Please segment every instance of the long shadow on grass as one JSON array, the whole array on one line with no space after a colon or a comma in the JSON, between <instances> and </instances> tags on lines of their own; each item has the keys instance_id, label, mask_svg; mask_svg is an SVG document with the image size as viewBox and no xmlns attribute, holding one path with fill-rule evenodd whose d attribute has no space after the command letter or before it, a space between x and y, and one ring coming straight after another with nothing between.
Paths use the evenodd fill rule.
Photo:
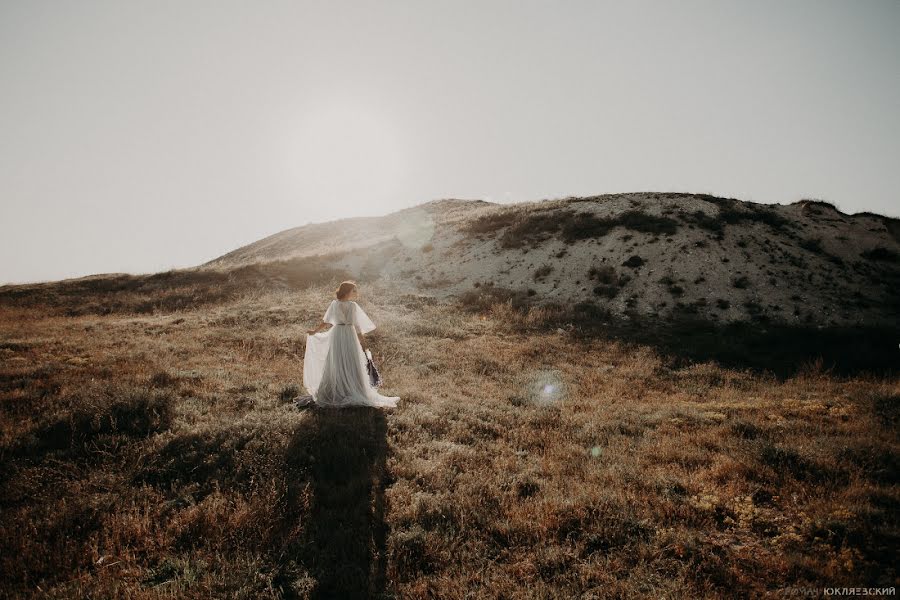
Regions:
<instances>
[{"instance_id":1,"label":"long shadow on grass","mask_svg":"<svg viewBox=\"0 0 900 600\"><path fill-rule=\"evenodd\" d=\"M310 408L302 426L298 428L288 448L287 462L300 461L307 470L312 500L306 520L298 558L317 582L311 598L369 598L377 596L384 588L386 526L384 520L384 478L387 454L387 431L386 418L382 410L364 407L334 408Z\"/></svg>"}]
</instances>

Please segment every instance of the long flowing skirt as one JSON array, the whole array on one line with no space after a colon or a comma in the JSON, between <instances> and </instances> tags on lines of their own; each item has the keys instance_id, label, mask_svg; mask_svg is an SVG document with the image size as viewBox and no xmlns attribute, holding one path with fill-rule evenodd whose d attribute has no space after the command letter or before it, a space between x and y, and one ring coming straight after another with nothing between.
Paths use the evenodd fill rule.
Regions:
<instances>
[{"instance_id":1,"label":"long flowing skirt","mask_svg":"<svg viewBox=\"0 0 900 600\"><path fill-rule=\"evenodd\" d=\"M331 407L358 406L395 407L400 398L382 395L371 385L366 367L367 361L353 326L335 325L327 331L311 335L307 334L303 376L305 387L317 405Z\"/></svg>"}]
</instances>

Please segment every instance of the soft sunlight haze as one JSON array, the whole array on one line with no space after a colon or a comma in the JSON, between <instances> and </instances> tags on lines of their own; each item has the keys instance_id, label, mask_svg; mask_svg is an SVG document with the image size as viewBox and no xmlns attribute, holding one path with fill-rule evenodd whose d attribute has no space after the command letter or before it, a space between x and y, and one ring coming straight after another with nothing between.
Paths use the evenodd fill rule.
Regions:
<instances>
[{"instance_id":1,"label":"soft sunlight haze","mask_svg":"<svg viewBox=\"0 0 900 600\"><path fill-rule=\"evenodd\" d=\"M701 192L767 203L790 203L805 197L828 200L847 213L866 211L899 216L900 158L900 1L684 2L198 2L0 1L0 283L38 281L107 272L145 273L196 265L275 232L312 222L380 215L438 198L475 198L503 202L635 191Z\"/></svg>"}]
</instances>

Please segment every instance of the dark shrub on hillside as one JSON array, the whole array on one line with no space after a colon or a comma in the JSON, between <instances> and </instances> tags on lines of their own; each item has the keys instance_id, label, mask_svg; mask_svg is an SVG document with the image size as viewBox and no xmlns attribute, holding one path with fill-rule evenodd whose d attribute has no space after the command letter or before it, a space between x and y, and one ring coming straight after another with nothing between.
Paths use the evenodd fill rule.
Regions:
<instances>
[{"instance_id":1,"label":"dark shrub on hillside","mask_svg":"<svg viewBox=\"0 0 900 600\"><path fill-rule=\"evenodd\" d=\"M568 242L572 242L584 239L588 239L605 236L614 226L608 219L602 219L591 213L578 213L562 225L562 238Z\"/></svg>"},{"instance_id":2,"label":"dark shrub on hillside","mask_svg":"<svg viewBox=\"0 0 900 600\"><path fill-rule=\"evenodd\" d=\"M534 280L538 281L544 278L552 272L554 268L552 265L545 264L536 269L533 275Z\"/></svg>"},{"instance_id":3,"label":"dark shrub on hillside","mask_svg":"<svg viewBox=\"0 0 900 600\"><path fill-rule=\"evenodd\" d=\"M541 210L526 214L515 221L504 233L500 239L500 245L505 248L518 248L528 244L536 244L553 236L563 227L577 219L572 211L547 211Z\"/></svg>"},{"instance_id":4,"label":"dark shrub on hillside","mask_svg":"<svg viewBox=\"0 0 900 600\"><path fill-rule=\"evenodd\" d=\"M749 279L745 276L742 275L733 279L732 282L733 287L740 289L746 289L749 285Z\"/></svg>"},{"instance_id":5,"label":"dark shrub on hillside","mask_svg":"<svg viewBox=\"0 0 900 600\"><path fill-rule=\"evenodd\" d=\"M673 219L666 217L659 217L647 214L640 211L631 210L621 214L617 220L617 224L633 230L646 233L665 234L674 234L678 228L678 223Z\"/></svg>"},{"instance_id":6,"label":"dark shrub on hillside","mask_svg":"<svg viewBox=\"0 0 900 600\"><path fill-rule=\"evenodd\" d=\"M517 215L515 211L502 211L504 212L493 213L466 223L461 229L462 232L476 235L496 232L500 229L510 226L516 221Z\"/></svg>"},{"instance_id":7,"label":"dark shrub on hillside","mask_svg":"<svg viewBox=\"0 0 900 600\"><path fill-rule=\"evenodd\" d=\"M836 212L841 212L835 204L821 200L815 199L803 199L796 203L800 204L802 213L806 215L822 215L822 209L829 209Z\"/></svg>"},{"instance_id":8,"label":"dark shrub on hillside","mask_svg":"<svg viewBox=\"0 0 900 600\"><path fill-rule=\"evenodd\" d=\"M676 281L671 274L667 274L658 279L658 283L666 286L671 294L675 296L680 296L684 294L684 289L679 285L677 285Z\"/></svg>"},{"instance_id":9,"label":"dark shrub on hillside","mask_svg":"<svg viewBox=\"0 0 900 600\"><path fill-rule=\"evenodd\" d=\"M677 232L678 223L672 218L649 215L637 210L630 210L611 218L602 218L590 212L574 212L570 210L556 210L554 211L536 211L526 215L509 227L500 238L500 246L507 248L517 248L529 243L538 243L558 233L562 240L570 243L581 240L602 237L618 226L645 233L670 234Z\"/></svg>"},{"instance_id":10,"label":"dark shrub on hillside","mask_svg":"<svg viewBox=\"0 0 900 600\"><path fill-rule=\"evenodd\" d=\"M729 224L737 224L746 221L764 223L775 229L782 229L790 222L772 210L764 208L754 208L749 210L745 210L728 207L720 207L719 218Z\"/></svg>"},{"instance_id":11,"label":"dark shrub on hillside","mask_svg":"<svg viewBox=\"0 0 900 600\"><path fill-rule=\"evenodd\" d=\"M615 269L608 265L603 265L598 267L591 267L588 274L590 279L595 280L602 284L614 284L617 280L617 275Z\"/></svg>"},{"instance_id":12,"label":"dark shrub on hillside","mask_svg":"<svg viewBox=\"0 0 900 600\"><path fill-rule=\"evenodd\" d=\"M645 264L645 262L639 255L634 255L630 257L621 265L624 266L635 269L639 268Z\"/></svg>"},{"instance_id":13,"label":"dark shrub on hillside","mask_svg":"<svg viewBox=\"0 0 900 600\"><path fill-rule=\"evenodd\" d=\"M804 249L814 253L823 253L822 240L819 238L812 238L800 241L799 246Z\"/></svg>"},{"instance_id":14,"label":"dark shrub on hillside","mask_svg":"<svg viewBox=\"0 0 900 600\"><path fill-rule=\"evenodd\" d=\"M898 253L884 247L880 246L865 251L861 253L862 257L868 260L891 262L898 262Z\"/></svg>"},{"instance_id":15,"label":"dark shrub on hillside","mask_svg":"<svg viewBox=\"0 0 900 600\"><path fill-rule=\"evenodd\" d=\"M707 215L706 213L698 209L693 212L680 215L680 218L684 221L688 223L694 224L704 229L715 232L721 232L723 228L723 221L722 221L716 217Z\"/></svg>"},{"instance_id":16,"label":"dark shrub on hillside","mask_svg":"<svg viewBox=\"0 0 900 600\"><path fill-rule=\"evenodd\" d=\"M595 287L593 291L595 295L607 298L614 298L618 294L619 290L618 286L614 285L602 284Z\"/></svg>"},{"instance_id":17,"label":"dark shrub on hillside","mask_svg":"<svg viewBox=\"0 0 900 600\"><path fill-rule=\"evenodd\" d=\"M570 242L582 239L600 237L606 234L615 227L620 226L638 232L658 234L674 234L678 228L678 223L670 218L651 215L638 210L630 210L611 218L601 218L591 213L579 213L564 225L562 233L565 240Z\"/></svg>"},{"instance_id":18,"label":"dark shrub on hillside","mask_svg":"<svg viewBox=\"0 0 900 600\"><path fill-rule=\"evenodd\" d=\"M700 210L681 215L682 220L708 230L721 233L725 224L736 224L746 221L764 223L776 229L781 229L790 224L788 220L769 208L751 206L747 208L740 207L739 201L702 195L697 196L716 205L720 209L717 216L709 216Z\"/></svg>"},{"instance_id":19,"label":"dark shrub on hillside","mask_svg":"<svg viewBox=\"0 0 900 600\"><path fill-rule=\"evenodd\" d=\"M719 205L724 205L733 204L741 201L734 198L720 197L708 194L696 194L694 196L705 201ZM690 194L687 196L691 196Z\"/></svg>"}]
</instances>

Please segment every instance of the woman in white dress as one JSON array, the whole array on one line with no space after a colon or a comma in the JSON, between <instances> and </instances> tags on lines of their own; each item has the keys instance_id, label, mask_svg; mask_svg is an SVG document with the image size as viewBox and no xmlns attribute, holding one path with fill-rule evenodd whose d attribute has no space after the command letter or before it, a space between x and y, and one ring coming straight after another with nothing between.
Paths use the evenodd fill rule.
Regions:
<instances>
[{"instance_id":1,"label":"woman in white dress","mask_svg":"<svg viewBox=\"0 0 900 600\"><path fill-rule=\"evenodd\" d=\"M344 281L336 291L336 297L328 307L321 323L314 329L308 330L304 363L304 385L317 406L327 407L363 406L396 407L399 397L383 396L371 384L366 366L367 362L362 335L373 330L377 327L356 302L358 291L354 281ZM328 331L319 332L330 324Z\"/></svg>"}]
</instances>

